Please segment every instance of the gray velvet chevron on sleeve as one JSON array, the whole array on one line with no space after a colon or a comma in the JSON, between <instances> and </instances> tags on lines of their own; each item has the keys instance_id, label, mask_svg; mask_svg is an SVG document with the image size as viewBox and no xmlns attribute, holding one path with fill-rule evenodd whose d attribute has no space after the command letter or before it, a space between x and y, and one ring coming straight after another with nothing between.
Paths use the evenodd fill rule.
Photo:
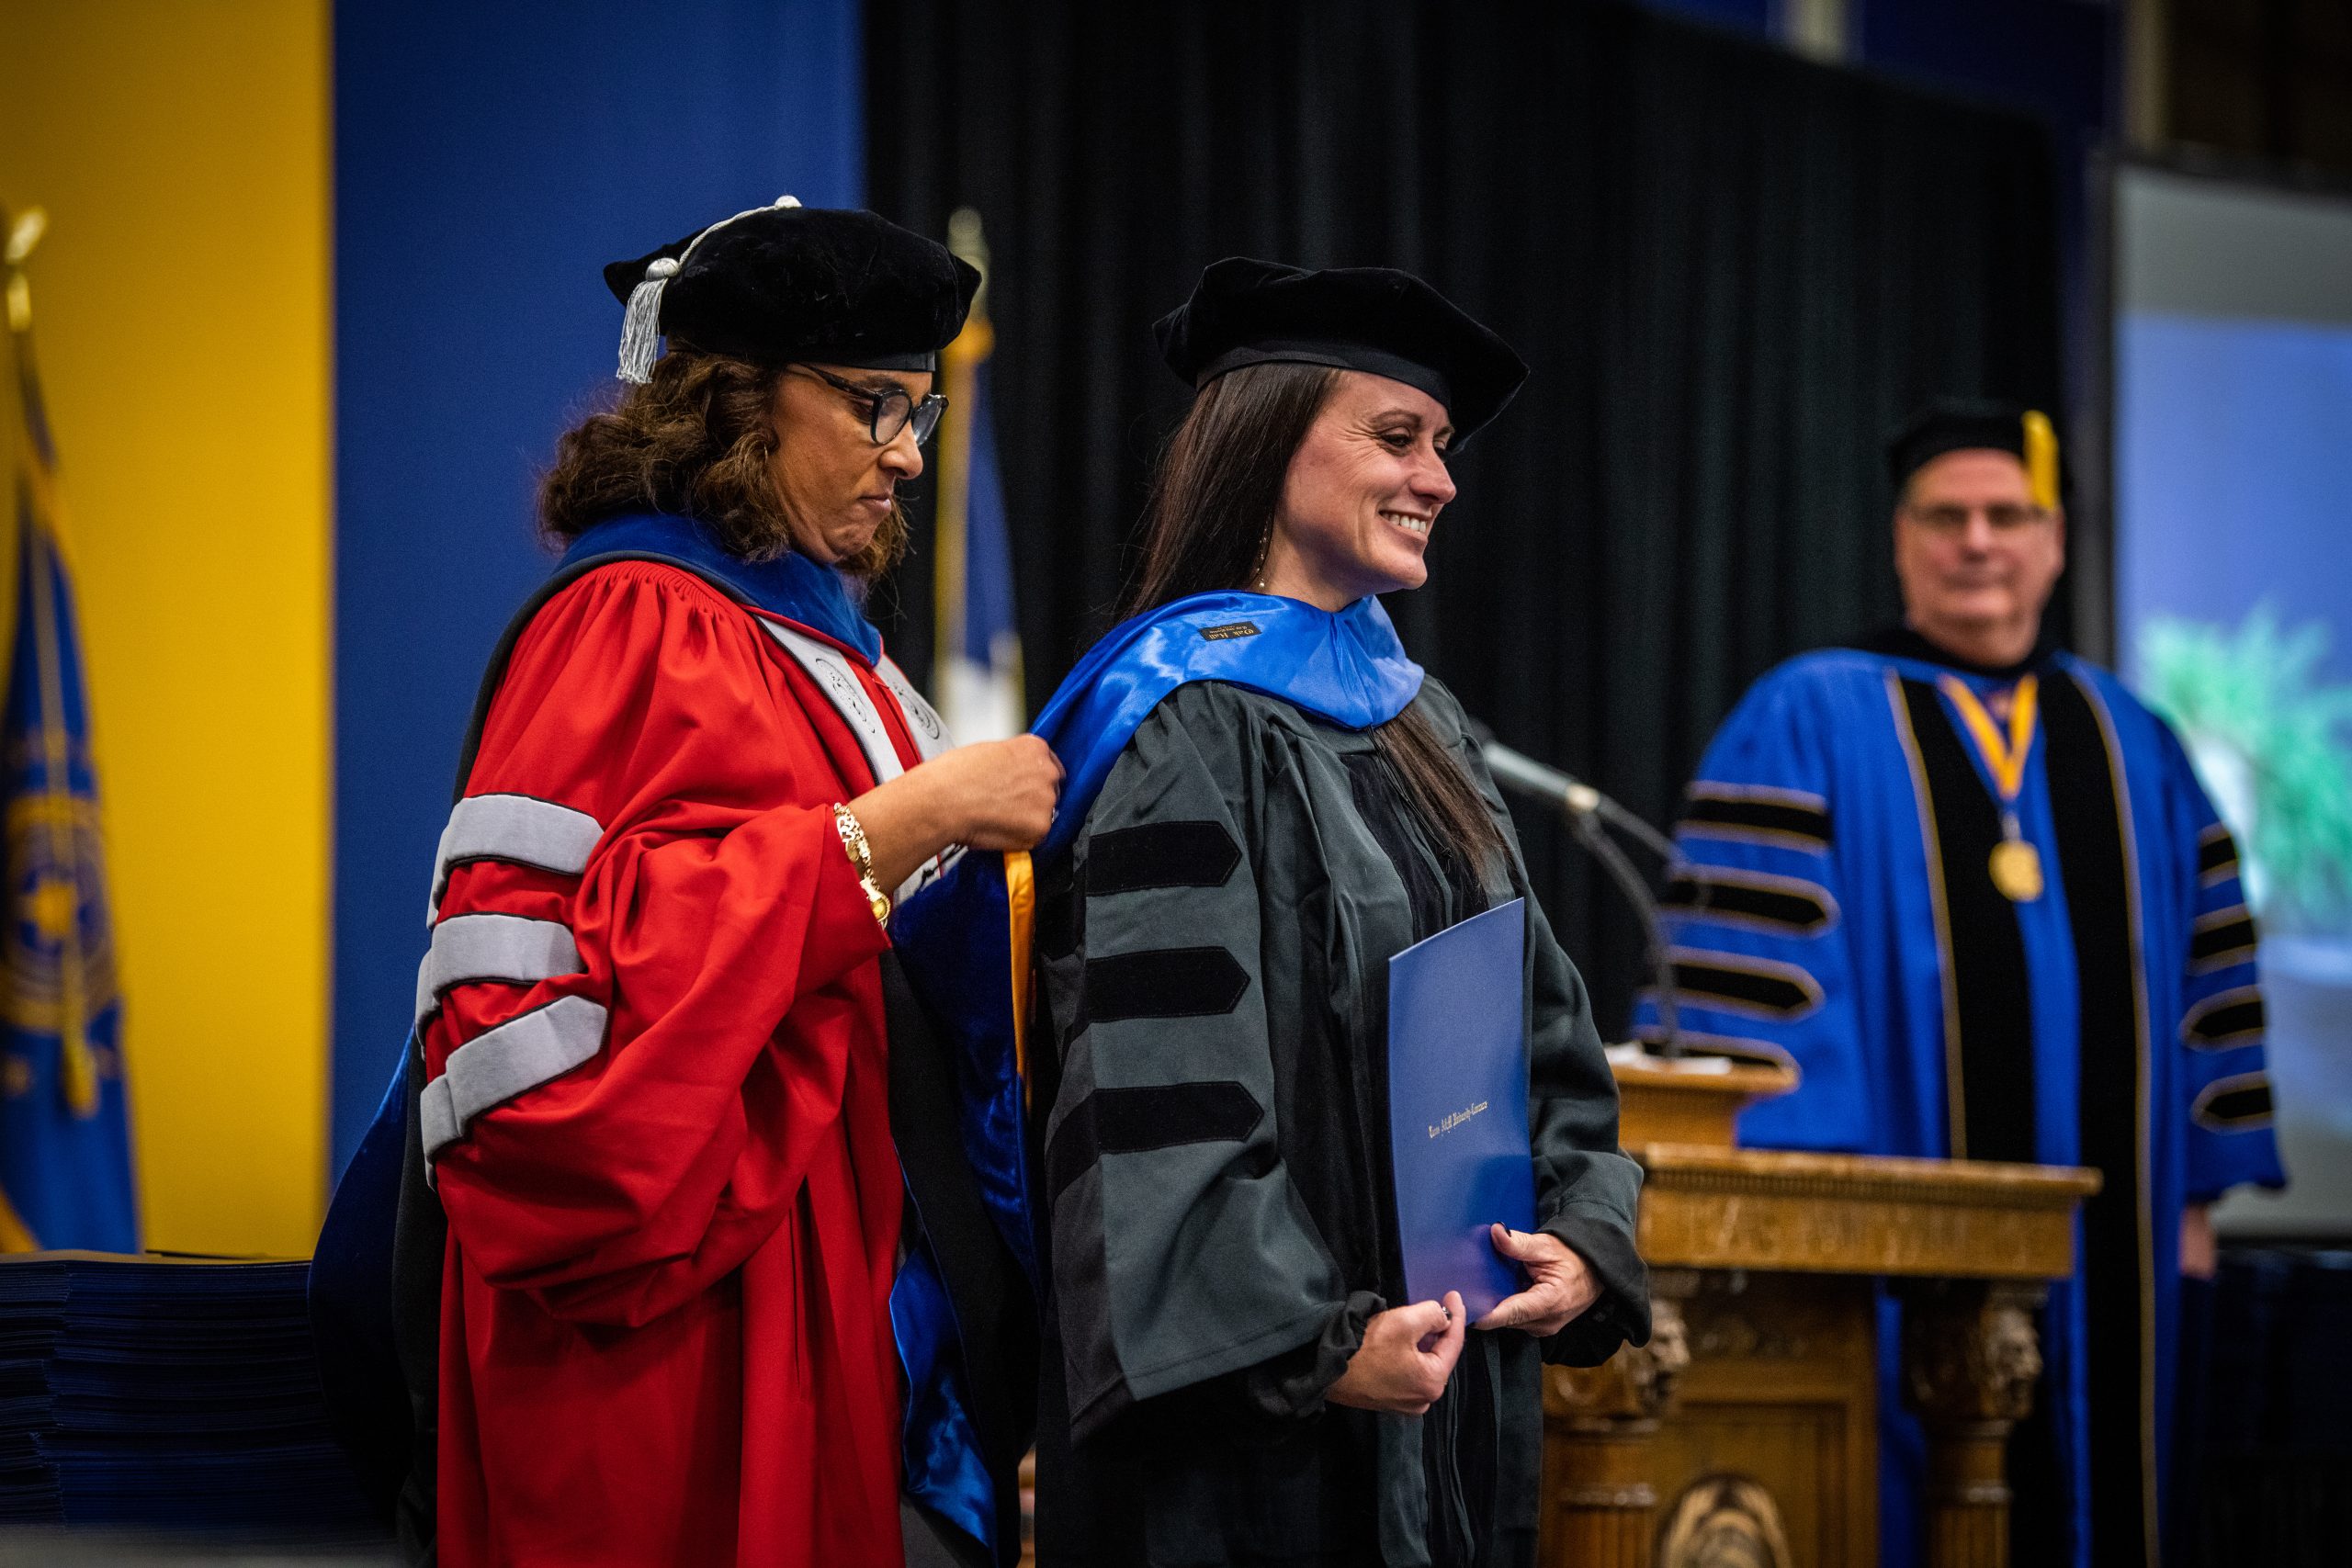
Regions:
<instances>
[{"instance_id":1,"label":"gray velvet chevron on sleeve","mask_svg":"<svg viewBox=\"0 0 2352 1568\"><path fill-rule=\"evenodd\" d=\"M1162 709L1139 728L1105 784L1072 851L1071 883L1083 938L1047 985L1064 994L1053 1010L1065 1019L1060 1085L1046 1127L1045 1160L1058 1314L1073 1431L1082 1438L1133 1404L1258 1363L1316 1340L1348 1305L1349 1293L1281 1163L1261 961L1261 893L1249 853L1237 736L1189 730Z\"/></svg>"}]
</instances>

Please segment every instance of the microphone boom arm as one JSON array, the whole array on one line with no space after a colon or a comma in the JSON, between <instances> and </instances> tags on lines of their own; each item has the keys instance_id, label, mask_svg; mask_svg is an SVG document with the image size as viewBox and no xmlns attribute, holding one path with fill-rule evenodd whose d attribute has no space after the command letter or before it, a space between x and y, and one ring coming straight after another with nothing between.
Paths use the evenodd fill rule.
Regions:
<instances>
[{"instance_id":1,"label":"microphone boom arm","mask_svg":"<svg viewBox=\"0 0 2352 1568\"><path fill-rule=\"evenodd\" d=\"M1678 1059L1682 1054L1671 959L1664 937L1656 895L1625 852L1609 837L1606 828L1616 828L1652 851L1671 869L1681 862L1671 839L1592 786L1500 744L1484 726L1473 723L1473 735L1492 774L1501 786L1560 807L1578 842L1594 857L1634 910L1643 930L1662 1037L1657 1054Z\"/></svg>"},{"instance_id":2,"label":"microphone boom arm","mask_svg":"<svg viewBox=\"0 0 2352 1568\"><path fill-rule=\"evenodd\" d=\"M1643 930L1662 1037L1658 1055L1678 1059L1682 1054L1671 961L1665 940L1655 896L1629 857L1602 829L1600 812L1570 813L1571 829L1612 879L1635 911Z\"/></svg>"}]
</instances>

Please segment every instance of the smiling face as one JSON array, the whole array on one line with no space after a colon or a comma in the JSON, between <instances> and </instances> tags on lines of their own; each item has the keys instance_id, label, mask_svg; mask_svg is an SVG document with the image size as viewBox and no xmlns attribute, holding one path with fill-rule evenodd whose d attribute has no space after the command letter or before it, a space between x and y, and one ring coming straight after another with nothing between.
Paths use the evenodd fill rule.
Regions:
<instances>
[{"instance_id":1,"label":"smiling face","mask_svg":"<svg viewBox=\"0 0 2352 1568\"><path fill-rule=\"evenodd\" d=\"M2064 514L2036 506L2023 462L2005 451L1966 448L1945 454L1922 466L1911 478L1894 521L1895 564L1909 624L1928 639L1973 662L1996 666L2015 663L2030 655L2039 636L2041 615L2064 563Z\"/></svg>"},{"instance_id":2,"label":"smiling face","mask_svg":"<svg viewBox=\"0 0 2352 1568\"><path fill-rule=\"evenodd\" d=\"M869 402L795 367L777 378L773 412L778 440L769 466L794 549L825 565L834 565L865 550L897 507L896 486L919 476L925 466L910 423L883 446L873 443ZM885 393L895 386L917 404L930 392L933 378L925 372L879 371L820 365L814 367L864 389Z\"/></svg>"},{"instance_id":3,"label":"smiling face","mask_svg":"<svg viewBox=\"0 0 2352 1568\"><path fill-rule=\"evenodd\" d=\"M1438 513L1456 494L1443 457L1453 434L1445 407L1416 388L1367 373L1343 370L1289 465L1261 574L1268 591L1337 611L1364 596L1419 586L1428 578L1424 556Z\"/></svg>"}]
</instances>

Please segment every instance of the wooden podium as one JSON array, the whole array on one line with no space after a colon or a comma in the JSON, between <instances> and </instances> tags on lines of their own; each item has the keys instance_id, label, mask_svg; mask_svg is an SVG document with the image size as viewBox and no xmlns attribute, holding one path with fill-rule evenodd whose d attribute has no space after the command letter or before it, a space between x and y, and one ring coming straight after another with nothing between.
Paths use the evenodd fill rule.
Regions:
<instances>
[{"instance_id":1,"label":"wooden podium","mask_svg":"<svg viewBox=\"0 0 2352 1568\"><path fill-rule=\"evenodd\" d=\"M2005 1568L2008 1498L2003 1449L2011 1426L2027 1413L2041 1364L2033 1317L2047 1281L2072 1273L2074 1211L2100 1183L2093 1171L1987 1163L1890 1159L1735 1148L1731 1130L1741 1105L1795 1086L1792 1069L1740 1065L1715 1074L1620 1062L1626 1147L1645 1169L1638 1245L1652 1271L1654 1337L1597 1369L1546 1369L1544 1562L1557 1568L1869 1568L1877 1562L1877 1281L1894 1280L1902 1302L1904 1392L1928 1431L1928 1559L1932 1568Z\"/></svg>"}]
</instances>

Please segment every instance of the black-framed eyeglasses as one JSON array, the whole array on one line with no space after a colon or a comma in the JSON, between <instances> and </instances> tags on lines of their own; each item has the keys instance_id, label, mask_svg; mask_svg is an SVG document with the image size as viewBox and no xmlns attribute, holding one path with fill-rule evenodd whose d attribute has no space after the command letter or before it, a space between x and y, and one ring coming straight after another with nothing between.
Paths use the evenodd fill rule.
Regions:
<instances>
[{"instance_id":1,"label":"black-framed eyeglasses","mask_svg":"<svg viewBox=\"0 0 2352 1568\"><path fill-rule=\"evenodd\" d=\"M877 446L887 446L911 424L917 446L926 444L934 433L948 400L944 395L933 391L917 402L904 388L894 385L881 389L861 386L812 366L796 364L787 368L803 371L841 391L865 408L872 440Z\"/></svg>"}]
</instances>

